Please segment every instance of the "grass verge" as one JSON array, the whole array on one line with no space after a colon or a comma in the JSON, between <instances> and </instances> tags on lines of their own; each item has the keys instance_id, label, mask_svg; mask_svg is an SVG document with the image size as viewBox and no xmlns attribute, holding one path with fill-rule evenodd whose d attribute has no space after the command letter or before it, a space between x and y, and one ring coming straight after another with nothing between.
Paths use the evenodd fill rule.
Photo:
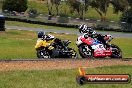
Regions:
<instances>
[{"instance_id":1,"label":"grass verge","mask_svg":"<svg viewBox=\"0 0 132 88\"><path fill-rule=\"evenodd\" d=\"M49 26L36 24L25 23L21 22L11 21L6 21L6 25L11 26L18 26L23 27L36 28L48 29L52 29L63 30L75 30L75 28L67 28L61 27Z\"/></svg>"},{"instance_id":2,"label":"grass verge","mask_svg":"<svg viewBox=\"0 0 132 88\"><path fill-rule=\"evenodd\" d=\"M48 70L50 71L41 70L21 71L23 70L12 71L8 71L0 72L0 87L3 88L130 88L132 87L132 83L126 84L88 84L81 86L76 83L76 77L78 73L78 70L76 69L73 69L69 70ZM131 70L132 66L128 66L130 65L126 66L115 66L107 67L89 68L87 70L87 74L128 74L132 75L132 71Z\"/></svg>"}]
</instances>

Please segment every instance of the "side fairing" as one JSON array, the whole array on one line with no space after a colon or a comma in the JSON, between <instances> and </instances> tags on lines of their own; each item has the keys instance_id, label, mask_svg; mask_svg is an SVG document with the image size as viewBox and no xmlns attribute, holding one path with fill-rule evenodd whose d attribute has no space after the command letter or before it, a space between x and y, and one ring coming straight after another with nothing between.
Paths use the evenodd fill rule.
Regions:
<instances>
[{"instance_id":1,"label":"side fairing","mask_svg":"<svg viewBox=\"0 0 132 88\"><path fill-rule=\"evenodd\" d=\"M36 44L35 47L36 49L42 46L43 44L43 40L38 39Z\"/></svg>"}]
</instances>

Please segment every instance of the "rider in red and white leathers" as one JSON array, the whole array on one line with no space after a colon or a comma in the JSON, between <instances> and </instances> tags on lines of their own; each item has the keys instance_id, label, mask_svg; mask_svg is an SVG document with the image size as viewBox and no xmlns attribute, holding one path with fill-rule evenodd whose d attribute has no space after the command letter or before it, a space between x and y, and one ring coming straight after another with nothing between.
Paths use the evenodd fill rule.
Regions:
<instances>
[{"instance_id":1,"label":"rider in red and white leathers","mask_svg":"<svg viewBox=\"0 0 132 88\"><path fill-rule=\"evenodd\" d=\"M107 42L106 44L106 40L104 38L105 35L98 34L95 30L94 31L92 27L88 27L87 25L83 24L82 24L77 28L79 28L79 32L84 34L83 35L82 37L86 38L91 37L91 38L95 38L101 42L107 47L105 48L109 48L110 46Z\"/></svg>"}]
</instances>

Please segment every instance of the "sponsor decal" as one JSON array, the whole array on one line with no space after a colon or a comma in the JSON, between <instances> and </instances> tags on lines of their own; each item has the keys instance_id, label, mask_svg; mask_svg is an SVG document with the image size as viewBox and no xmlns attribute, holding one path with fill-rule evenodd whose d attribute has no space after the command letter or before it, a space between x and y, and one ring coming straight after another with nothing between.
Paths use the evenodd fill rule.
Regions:
<instances>
[{"instance_id":1,"label":"sponsor decal","mask_svg":"<svg viewBox=\"0 0 132 88\"><path fill-rule=\"evenodd\" d=\"M131 81L131 78L129 74L86 74L85 70L83 69L85 68L80 67L79 70L79 74L76 78L77 83L83 85L81 84L89 83L93 83L91 84L95 83L99 83L100 84L101 83L106 84L110 83L111 84L115 83L114 84L118 83L116 84L120 84L125 83L123 84L128 83L132 82Z\"/></svg>"},{"instance_id":2,"label":"sponsor decal","mask_svg":"<svg viewBox=\"0 0 132 88\"><path fill-rule=\"evenodd\" d=\"M126 74L88 74L84 76L86 81L90 83L129 83L130 81L130 75Z\"/></svg>"}]
</instances>

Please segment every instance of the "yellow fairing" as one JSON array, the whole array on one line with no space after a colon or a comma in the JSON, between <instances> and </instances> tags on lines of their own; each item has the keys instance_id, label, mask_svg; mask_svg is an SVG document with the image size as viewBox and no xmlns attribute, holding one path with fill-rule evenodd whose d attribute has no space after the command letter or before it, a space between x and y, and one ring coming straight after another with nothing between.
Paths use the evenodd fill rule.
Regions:
<instances>
[{"instance_id":1,"label":"yellow fairing","mask_svg":"<svg viewBox=\"0 0 132 88\"><path fill-rule=\"evenodd\" d=\"M42 46L45 47L49 46L52 42L53 43L54 40L48 40L50 41L43 40L39 39L41 40L37 40L37 42L35 46L36 49ZM51 47L50 46L50 48L51 48Z\"/></svg>"}]
</instances>

